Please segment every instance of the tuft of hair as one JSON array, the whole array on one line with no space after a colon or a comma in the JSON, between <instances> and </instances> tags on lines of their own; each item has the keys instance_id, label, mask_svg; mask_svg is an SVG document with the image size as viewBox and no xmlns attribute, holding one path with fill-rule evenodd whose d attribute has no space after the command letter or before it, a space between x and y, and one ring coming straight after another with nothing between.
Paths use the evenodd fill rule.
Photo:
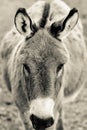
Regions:
<instances>
[{"instance_id":1,"label":"tuft of hair","mask_svg":"<svg viewBox=\"0 0 87 130\"><path fill-rule=\"evenodd\" d=\"M44 28L47 22L47 19L49 15L50 9L50 4L48 3L46 3L44 7L42 17L39 24L41 28Z\"/></svg>"}]
</instances>

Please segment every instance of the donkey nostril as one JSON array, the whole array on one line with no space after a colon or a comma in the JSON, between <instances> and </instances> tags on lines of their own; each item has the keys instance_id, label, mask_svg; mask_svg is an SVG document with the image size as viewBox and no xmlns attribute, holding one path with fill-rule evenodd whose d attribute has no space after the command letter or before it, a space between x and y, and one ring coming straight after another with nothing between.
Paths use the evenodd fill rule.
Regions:
<instances>
[{"instance_id":1,"label":"donkey nostril","mask_svg":"<svg viewBox=\"0 0 87 130\"><path fill-rule=\"evenodd\" d=\"M34 128L36 129L36 128L38 124L37 119L38 121L37 117L32 114L30 117L30 119Z\"/></svg>"},{"instance_id":2,"label":"donkey nostril","mask_svg":"<svg viewBox=\"0 0 87 130\"><path fill-rule=\"evenodd\" d=\"M43 128L44 129L49 127L53 125L54 121L52 117L45 119L41 119L32 114L30 117L30 119L34 128L35 129L39 129Z\"/></svg>"},{"instance_id":3,"label":"donkey nostril","mask_svg":"<svg viewBox=\"0 0 87 130\"><path fill-rule=\"evenodd\" d=\"M53 125L54 121L52 117L48 119L47 118L47 122L46 126L49 127L52 125Z\"/></svg>"}]
</instances>

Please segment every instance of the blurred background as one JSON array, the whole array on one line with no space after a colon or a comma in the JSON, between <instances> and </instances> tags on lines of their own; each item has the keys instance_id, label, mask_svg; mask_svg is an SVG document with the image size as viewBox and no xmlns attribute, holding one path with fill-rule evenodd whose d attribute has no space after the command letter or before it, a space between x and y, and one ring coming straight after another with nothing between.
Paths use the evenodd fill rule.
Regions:
<instances>
[{"instance_id":1,"label":"blurred background","mask_svg":"<svg viewBox=\"0 0 87 130\"><path fill-rule=\"evenodd\" d=\"M2 80L1 75L1 71L0 73L0 130L24 130L23 125L21 119L19 115L18 109L17 109L12 100L12 96L11 95L8 91L5 85ZM65 112L65 122L64 120L65 129L70 130L87 130L87 83L86 83L84 88L82 92L80 94L77 99L74 103L69 103L69 104L64 106ZM23 7L27 8L33 4L36 0L0 0L0 42L5 34L9 31L14 23L14 16L16 11L19 7ZM79 11L81 20L82 20L83 25L84 29L84 35L86 43L87 46L87 0L64 0L66 3L72 7L76 7ZM1 70L2 69L0 65L0 72ZM1 59L0 61L1 63Z\"/></svg>"}]
</instances>

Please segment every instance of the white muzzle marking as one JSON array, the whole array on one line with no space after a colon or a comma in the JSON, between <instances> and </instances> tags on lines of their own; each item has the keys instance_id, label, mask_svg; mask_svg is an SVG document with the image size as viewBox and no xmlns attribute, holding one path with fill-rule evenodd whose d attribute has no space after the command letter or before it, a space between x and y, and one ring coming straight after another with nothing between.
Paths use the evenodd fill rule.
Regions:
<instances>
[{"instance_id":1,"label":"white muzzle marking","mask_svg":"<svg viewBox=\"0 0 87 130\"><path fill-rule=\"evenodd\" d=\"M42 119L46 119L50 117L54 117L53 108L54 110L54 102L52 98L38 98L36 99L31 102L30 109L30 115L34 114L36 116Z\"/></svg>"}]
</instances>

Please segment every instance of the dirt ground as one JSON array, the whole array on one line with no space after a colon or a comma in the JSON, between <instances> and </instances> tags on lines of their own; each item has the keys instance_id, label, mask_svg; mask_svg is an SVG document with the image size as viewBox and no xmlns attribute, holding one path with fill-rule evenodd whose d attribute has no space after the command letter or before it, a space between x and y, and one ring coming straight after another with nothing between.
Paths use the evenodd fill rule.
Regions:
<instances>
[{"instance_id":1,"label":"dirt ground","mask_svg":"<svg viewBox=\"0 0 87 130\"><path fill-rule=\"evenodd\" d=\"M20 117L19 114L18 110L14 103L13 104L12 96L8 91L5 85L2 80L1 73L1 72L0 73L0 130L24 130L24 128ZM84 88L80 94L77 99L74 103L70 103L64 106L65 112L65 123L64 121L65 126L65 130L87 130L87 83L86 83ZM26 8L30 6L35 0L0 0L0 41L6 32L9 31L13 24L14 15L18 7L26 7ZM76 7L78 8L80 13L80 17L81 17L84 29L84 33L86 44L87 44L87 9L87 0L75 0L69 1L71 0L64 0L72 7ZM0 72L1 70L2 68L2 66L0 66ZM1 60L0 62L1 64Z\"/></svg>"}]
</instances>

